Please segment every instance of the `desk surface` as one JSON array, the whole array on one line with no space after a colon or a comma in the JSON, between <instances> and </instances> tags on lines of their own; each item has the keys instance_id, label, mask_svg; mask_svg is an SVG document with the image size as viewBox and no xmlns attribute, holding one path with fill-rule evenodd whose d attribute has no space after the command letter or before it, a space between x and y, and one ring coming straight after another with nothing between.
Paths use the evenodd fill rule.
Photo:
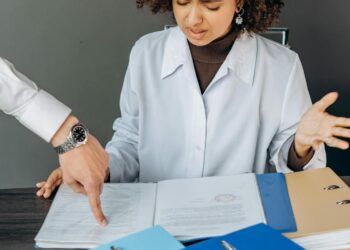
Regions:
<instances>
[{"instance_id":1,"label":"desk surface","mask_svg":"<svg viewBox=\"0 0 350 250\"><path fill-rule=\"evenodd\" d=\"M40 228L49 209L52 201L52 199L46 199L35 197L36 188L26 188L24 189L10 189L0 190L0 249L18 250L34 249L34 237Z\"/></svg>"},{"instance_id":2,"label":"desk surface","mask_svg":"<svg viewBox=\"0 0 350 250\"><path fill-rule=\"evenodd\" d=\"M13 250L21 250L34 249L34 238L41 226L50 207L53 198L47 199L39 198L35 196L36 188L26 188L24 189L10 189L0 190L0 249ZM350 185L350 177L343 177L347 184Z\"/></svg>"}]
</instances>

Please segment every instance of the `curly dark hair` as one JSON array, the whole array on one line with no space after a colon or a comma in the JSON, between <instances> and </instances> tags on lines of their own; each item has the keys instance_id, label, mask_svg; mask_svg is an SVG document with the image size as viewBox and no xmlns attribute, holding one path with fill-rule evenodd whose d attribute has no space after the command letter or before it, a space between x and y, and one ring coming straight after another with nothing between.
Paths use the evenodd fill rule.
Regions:
<instances>
[{"instance_id":1,"label":"curly dark hair","mask_svg":"<svg viewBox=\"0 0 350 250\"><path fill-rule=\"evenodd\" d=\"M281 9L284 5L283 0L244 0L243 8L244 12L242 16L244 21L241 25L233 25L234 29L239 33L245 30L249 32L262 32L267 30L267 28L276 23L278 20ZM142 8L144 5L148 5L154 14L164 12L172 12L172 0L136 0L137 6L138 8Z\"/></svg>"}]
</instances>

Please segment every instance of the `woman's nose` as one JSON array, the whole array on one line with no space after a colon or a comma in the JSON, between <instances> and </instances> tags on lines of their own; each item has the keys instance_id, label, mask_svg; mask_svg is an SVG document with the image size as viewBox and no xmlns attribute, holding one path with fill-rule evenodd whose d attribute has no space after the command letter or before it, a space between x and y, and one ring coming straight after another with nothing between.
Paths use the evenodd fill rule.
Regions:
<instances>
[{"instance_id":1,"label":"woman's nose","mask_svg":"<svg viewBox=\"0 0 350 250\"><path fill-rule=\"evenodd\" d=\"M188 25L190 26L194 26L199 24L203 22L203 18L202 13L199 6L195 6L195 4L190 10L187 17L188 21Z\"/></svg>"}]
</instances>

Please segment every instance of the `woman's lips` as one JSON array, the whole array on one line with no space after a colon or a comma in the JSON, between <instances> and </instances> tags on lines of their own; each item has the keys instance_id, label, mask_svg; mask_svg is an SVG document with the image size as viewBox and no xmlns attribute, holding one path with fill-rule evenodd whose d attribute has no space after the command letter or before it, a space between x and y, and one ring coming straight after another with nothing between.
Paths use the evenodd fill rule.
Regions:
<instances>
[{"instance_id":1,"label":"woman's lips","mask_svg":"<svg viewBox=\"0 0 350 250\"><path fill-rule=\"evenodd\" d=\"M205 30L195 30L190 28L186 29L188 30L188 33L191 38L195 40L201 40L205 35L207 31Z\"/></svg>"}]
</instances>

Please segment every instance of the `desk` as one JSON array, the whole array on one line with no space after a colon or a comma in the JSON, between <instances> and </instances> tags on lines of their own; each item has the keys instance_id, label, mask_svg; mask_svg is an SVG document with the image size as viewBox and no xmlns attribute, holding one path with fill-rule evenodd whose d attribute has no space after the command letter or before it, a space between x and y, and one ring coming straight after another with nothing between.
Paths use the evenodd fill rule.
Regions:
<instances>
[{"instance_id":1,"label":"desk","mask_svg":"<svg viewBox=\"0 0 350 250\"><path fill-rule=\"evenodd\" d=\"M52 198L48 199L39 198L35 196L36 188L27 188L23 189L10 189L0 190L0 250L25 250L34 248L34 238L41 226L49 209L52 202ZM347 184L350 185L350 176L346 177L342 177Z\"/></svg>"}]
</instances>

